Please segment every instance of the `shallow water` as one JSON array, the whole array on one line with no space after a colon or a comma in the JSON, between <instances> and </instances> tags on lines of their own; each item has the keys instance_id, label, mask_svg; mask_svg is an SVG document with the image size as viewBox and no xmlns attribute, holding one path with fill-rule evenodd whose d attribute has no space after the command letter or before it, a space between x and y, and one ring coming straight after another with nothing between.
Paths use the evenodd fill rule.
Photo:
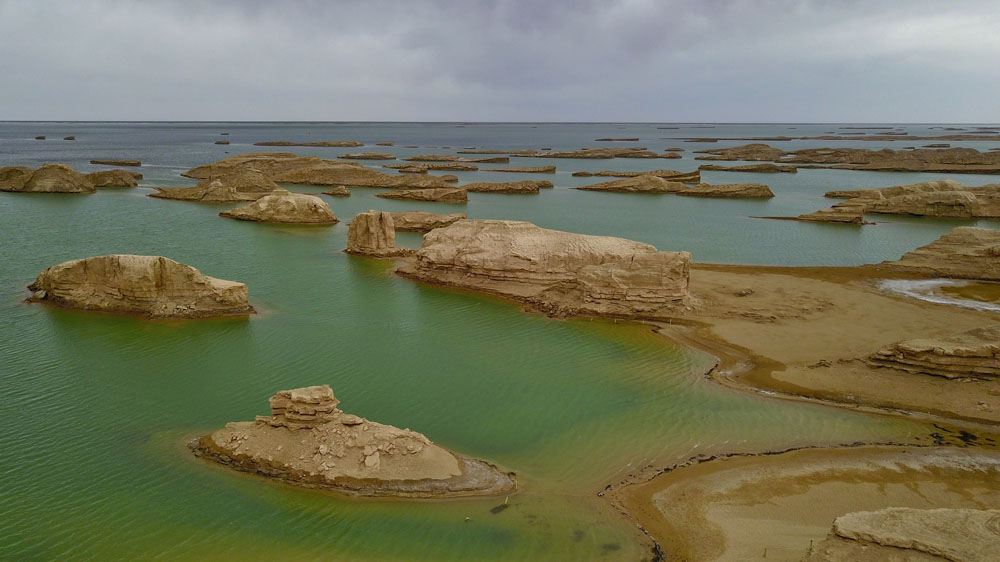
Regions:
<instances>
[{"instance_id":1,"label":"shallow water","mask_svg":"<svg viewBox=\"0 0 1000 562\"><path fill-rule=\"evenodd\" d=\"M224 220L215 215L227 207L151 199L143 188L81 196L0 194L0 222L6 239L0 250L0 441L0 518L0 559L84 559L589 560L635 560L644 555L636 531L595 494L607 483L649 463L666 464L703 453L860 441L906 440L932 431L923 423L743 395L703 379L710 357L671 343L642 326L583 320L559 321L524 313L515 305L487 297L425 286L392 276L386 262L344 255L347 227L280 227ZM584 161L512 158L511 166L557 164L556 188L535 196L471 194L468 206L378 200L373 189L355 189L349 199L327 199L342 221L367 208L467 212L470 217L517 218L576 232L622 235L669 249L688 249L701 261L786 264L852 264L892 259L963 222L911 220L860 228L750 219L746 216L800 213L831 204L821 193L833 187L888 185L924 180L924 175L805 171L794 175L704 174L709 182L762 181L779 195L767 203L589 193L566 189L591 181L569 176L575 170L672 168L686 171L696 166L688 151L683 160ZM503 498L438 502L361 501L301 490L224 470L192 458L184 440L232 421L267 413L267 398L278 389L329 382L347 412L422 432L439 444L518 472L521 490L501 514L489 513ZM93 157L142 158L143 185L189 185L179 172L264 140L394 140L398 146L355 149L285 149L325 157L364 149L409 154L450 151L440 146L579 148L602 136L641 136L650 148L700 145L656 138L678 133L651 125L311 124L0 124L0 165L64 162L84 171ZM260 314L248 319L171 322L61 310L23 303L25 288L43 268L65 260L108 253L162 254L218 277L246 282ZM459 177L511 182L518 174L459 173ZM75 134L80 141L31 141L38 133L54 138ZM753 126L756 134L782 134L780 126ZM419 245L420 235L400 235L404 244ZM233 145L213 145L226 130ZM724 135L694 128L679 134ZM991 178L962 177L965 183L987 183Z\"/></svg>"}]
</instances>

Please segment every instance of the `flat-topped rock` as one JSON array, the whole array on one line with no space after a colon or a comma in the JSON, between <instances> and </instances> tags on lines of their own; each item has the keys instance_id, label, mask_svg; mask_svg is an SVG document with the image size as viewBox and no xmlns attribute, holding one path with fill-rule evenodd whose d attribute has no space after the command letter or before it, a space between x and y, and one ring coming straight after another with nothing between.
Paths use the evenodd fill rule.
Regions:
<instances>
[{"instance_id":1,"label":"flat-topped rock","mask_svg":"<svg viewBox=\"0 0 1000 562\"><path fill-rule=\"evenodd\" d=\"M904 507L891 507L882 510L855 512L840 516L834 521L831 533L825 540L817 544L805 558L804 562L867 562L890 561L928 562L935 561L968 562L994 562L1000 549L1000 510L953 509L949 508L923 509Z\"/></svg>"},{"instance_id":2,"label":"flat-topped rock","mask_svg":"<svg viewBox=\"0 0 1000 562\"><path fill-rule=\"evenodd\" d=\"M357 496L382 496L416 498L436 498L508 494L517 490L514 475L500 470L490 463L454 454L436 445L420 433L374 422L341 411L331 388L324 385L277 392L270 400L271 416L257 416L255 421L229 423L223 428L194 441L189 445L196 455L240 471L254 473L303 487L326 489Z\"/></svg>"},{"instance_id":3,"label":"flat-topped rock","mask_svg":"<svg viewBox=\"0 0 1000 562\"><path fill-rule=\"evenodd\" d=\"M219 213L219 216L247 221L277 223L300 224L332 224L338 221L328 204L317 196L300 193L295 193L279 188L247 205Z\"/></svg>"},{"instance_id":4,"label":"flat-topped rock","mask_svg":"<svg viewBox=\"0 0 1000 562\"><path fill-rule=\"evenodd\" d=\"M290 147L294 146L309 147L357 147L364 146L364 143L356 141L320 141L310 142L288 141L266 141L262 142L254 143L254 146L277 146Z\"/></svg>"},{"instance_id":5,"label":"flat-topped rock","mask_svg":"<svg viewBox=\"0 0 1000 562\"><path fill-rule=\"evenodd\" d=\"M815 212L801 215L795 218L797 220L807 222L816 222L846 224L854 224L858 225L865 224L864 216L865 210L865 206L861 205L845 205L841 206L837 206L827 209L822 209Z\"/></svg>"},{"instance_id":6,"label":"flat-topped rock","mask_svg":"<svg viewBox=\"0 0 1000 562\"><path fill-rule=\"evenodd\" d=\"M948 378L993 378L1000 377L1000 326L990 326L947 337L908 340L885 346L868 358L868 363L873 366L888 367L909 372L940 376Z\"/></svg>"},{"instance_id":7,"label":"flat-topped rock","mask_svg":"<svg viewBox=\"0 0 1000 562\"><path fill-rule=\"evenodd\" d=\"M538 152L531 155L535 157L550 158L592 159L635 158L664 158L673 159L682 157L674 152L658 153L648 150L644 147L636 147L608 148L602 147L600 148L585 148L574 151L554 151Z\"/></svg>"},{"instance_id":8,"label":"flat-topped rock","mask_svg":"<svg viewBox=\"0 0 1000 562\"><path fill-rule=\"evenodd\" d=\"M969 187L952 180L940 180L907 185L872 189L831 191L826 193L826 197L849 198L845 202L838 204L851 206L864 205L866 212L881 214L925 216L944 218L1000 218L1000 185L990 185L979 187Z\"/></svg>"},{"instance_id":9,"label":"flat-topped rock","mask_svg":"<svg viewBox=\"0 0 1000 562\"><path fill-rule=\"evenodd\" d=\"M685 252L658 252L654 246L619 238L583 235L544 229L527 222L490 220L459 220L451 225L428 232L412 266L401 269L399 273L430 282L498 293L524 301L555 315L588 314L634 317L655 316L672 306L685 301L688 296L688 273L691 256Z\"/></svg>"},{"instance_id":10,"label":"flat-topped rock","mask_svg":"<svg viewBox=\"0 0 1000 562\"><path fill-rule=\"evenodd\" d=\"M488 193L522 194L527 193L538 193L541 186L540 182L525 180L527 181L509 182L474 182L465 184L459 187L469 192Z\"/></svg>"},{"instance_id":11,"label":"flat-topped rock","mask_svg":"<svg viewBox=\"0 0 1000 562\"><path fill-rule=\"evenodd\" d=\"M774 194L767 185L756 183L748 183L744 184L720 184L716 185L708 184L699 184L693 187L673 192L677 195L699 197L720 198L773 198Z\"/></svg>"},{"instance_id":12,"label":"flat-topped rock","mask_svg":"<svg viewBox=\"0 0 1000 562\"><path fill-rule=\"evenodd\" d=\"M393 257L411 254L412 250L396 247L394 221L392 213L370 210L355 216L350 225L346 253L374 257Z\"/></svg>"},{"instance_id":13,"label":"flat-topped rock","mask_svg":"<svg viewBox=\"0 0 1000 562\"><path fill-rule=\"evenodd\" d=\"M466 189L444 188L436 188L434 189L419 189L391 191L377 194L376 197L391 199L423 201L450 203L466 203L468 198Z\"/></svg>"},{"instance_id":14,"label":"flat-topped rock","mask_svg":"<svg viewBox=\"0 0 1000 562\"><path fill-rule=\"evenodd\" d=\"M86 174L86 177L93 183L95 187L118 188L130 188L138 186L138 181L142 176L139 174L120 169L100 171Z\"/></svg>"},{"instance_id":15,"label":"flat-topped rock","mask_svg":"<svg viewBox=\"0 0 1000 562\"><path fill-rule=\"evenodd\" d=\"M425 173L429 170L440 171L478 171L479 167L475 164L463 162L445 162L441 163L433 162L412 162L401 164L383 165L384 168L399 170L402 173Z\"/></svg>"},{"instance_id":16,"label":"flat-topped rock","mask_svg":"<svg viewBox=\"0 0 1000 562\"><path fill-rule=\"evenodd\" d=\"M131 255L107 255L64 262L43 271L29 288L32 292L30 301L46 302L64 307L106 312L138 314L149 317L204 317L248 314L254 312L248 301L248 293L246 284L206 276L194 268L163 257Z\"/></svg>"},{"instance_id":17,"label":"flat-topped rock","mask_svg":"<svg viewBox=\"0 0 1000 562\"><path fill-rule=\"evenodd\" d=\"M536 167L520 167L498 168L485 169L482 171L495 172L520 173L556 173L556 166L538 166Z\"/></svg>"},{"instance_id":18,"label":"flat-topped rock","mask_svg":"<svg viewBox=\"0 0 1000 562\"><path fill-rule=\"evenodd\" d=\"M284 172L309 166L323 164L342 167L349 166L361 168L360 164L312 157L302 157L292 153L284 152L256 152L242 154L226 158L222 160L193 168L181 174L182 176L197 179L214 179L241 169L250 169L259 171L271 179L276 175Z\"/></svg>"},{"instance_id":19,"label":"flat-topped rock","mask_svg":"<svg viewBox=\"0 0 1000 562\"><path fill-rule=\"evenodd\" d=\"M899 150L885 149L875 150L851 148L808 148L788 152L763 144L750 144L741 146L697 151L700 155L696 160L727 160L768 161L784 164L820 164L837 169L912 172L977 173L993 174L1000 173L1000 153L979 151L971 148L921 149Z\"/></svg>"},{"instance_id":20,"label":"flat-topped rock","mask_svg":"<svg viewBox=\"0 0 1000 562\"><path fill-rule=\"evenodd\" d=\"M336 157L340 159L357 160L394 160L396 159L395 155L386 153L370 152L365 152L361 153L349 153Z\"/></svg>"},{"instance_id":21,"label":"flat-topped rock","mask_svg":"<svg viewBox=\"0 0 1000 562\"><path fill-rule=\"evenodd\" d=\"M345 186L336 186L328 190L321 193L336 197L349 197L351 194L350 190Z\"/></svg>"},{"instance_id":22,"label":"flat-topped rock","mask_svg":"<svg viewBox=\"0 0 1000 562\"><path fill-rule=\"evenodd\" d=\"M799 169L795 166L786 166L767 163L763 164L755 164L731 166L712 165L708 164L699 166L699 170L704 171L742 172L753 173L796 173Z\"/></svg>"},{"instance_id":23,"label":"flat-topped rock","mask_svg":"<svg viewBox=\"0 0 1000 562\"><path fill-rule=\"evenodd\" d=\"M165 199L211 203L228 203L248 201L254 201L266 195L266 192L240 192L234 185L226 185L220 180L205 180L194 187L176 188L154 187L155 192L148 194L149 197Z\"/></svg>"},{"instance_id":24,"label":"flat-topped rock","mask_svg":"<svg viewBox=\"0 0 1000 562\"><path fill-rule=\"evenodd\" d=\"M33 169L19 166L0 168L0 191L42 193L92 193L96 191L93 181L84 175L63 164L47 164L37 169Z\"/></svg>"},{"instance_id":25,"label":"flat-topped rock","mask_svg":"<svg viewBox=\"0 0 1000 562\"><path fill-rule=\"evenodd\" d=\"M136 159L104 159L100 160L90 160L90 164L99 165L134 167L141 166L141 161Z\"/></svg>"},{"instance_id":26,"label":"flat-topped rock","mask_svg":"<svg viewBox=\"0 0 1000 562\"><path fill-rule=\"evenodd\" d=\"M358 166L324 162L311 164L279 173L272 176L273 181L285 183L316 185L341 185L349 187L411 188L427 188L444 187L447 183L442 179L434 176L396 175L384 174L378 171Z\"/></svg>"},{"instance_id":27,"label":"flat-topped rock","mask_svg":"<svg viewBox=\"0 0 1000 562\"><path fill-rule=\"evenodd\" d=\"M992 229L971 227L956 227L932 243L907 253L900 260L883 262L883 266L914 271L941 277L1000 281L1000 231Z\"/></svg>"},{"instance_id":28,"label":"flat-topped rock","mask_svg":"<svg viewBox=\"0 0 1000 562\"><path fill-rule=\"evenodd\" d=\"M427 232L436 228L440 228L466 218L466 213L442 214L421 211L391 212L395 230L409 232Z\"/></svg>"},{"instance_id":29,"label":"flat-topped rock","mask_svg":"<svg viewBox=\"0 0 1000 562\"><path fill-rule=\"evenodd\" d=\"M666 180L662 178L650 175L643 175L612 181L604 182L592 185L575 187L574 189L593 191L600 191L624 193L673 193L687 188L683 183Z\"/></svg>"},{"instance_id":30,"label":"flat-topped rock","mask_svg":"<svg viewBox=\"0 0 1000 562\"><path fill-rule=\"evenodd\" d=\"M700 182L700 171L696 170L692 172L681 172L674 170L662 170L640 171L622 171L604 170L596 172L590 172L582 171L573 173L573 177L592 177L596 176L607 177L617 177L626 178L644 176L654 176L671 181L687 183L696 183Z\"/></svg>"}]
</instances>

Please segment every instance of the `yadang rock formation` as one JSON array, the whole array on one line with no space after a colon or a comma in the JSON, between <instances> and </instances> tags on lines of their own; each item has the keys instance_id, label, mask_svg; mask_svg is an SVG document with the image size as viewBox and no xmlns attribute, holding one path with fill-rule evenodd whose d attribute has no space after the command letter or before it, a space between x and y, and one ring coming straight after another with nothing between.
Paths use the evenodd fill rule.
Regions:
<instances>
[{"instance_id":1,"label":"yadang rock formation","mask_svg":"<svg viewBox=\"0 0 1000 562\"><path fill-rule=\"evenodd\" d=\"M474 182L465 184L459 187L469 192L490 193L520 194L531 193L538 193L541 186L541 182L527 180L526 181L510 182Z\"/></svg>"},{"instance_id":2,"label":"yadang rock formation","mask_svg":"<svg viewBox=\"0 0 1000 562\"><path fill-rule=\"evenodd\" d=\"M289 147L293 146L310 147L357 147L364 146L364 143L356 141L327 141L307 142L285 141L267 141L263 142L254 143L254 146L278 146Z\"/></svg>"},{"instance_id":3,"label":"yadang rock formation","mask_svg":"<svg viewBox=\"0 0 1000 562\"><path fill-rule=\"evenodd\" d=\"M690 256L687 252L660 252L650 245L619 238L576 234L539 228L528 222L492 220L460 220L448 226L428 232L414 262L399 269L399 274L429 282L491 292L514 298L553 315L589 314L628 317L664 317L670 309L687 303Z\"/></svg>"},{"instance_id":4,"label":"yadang rock formation","mask_svg":"<svg viewBox=\"0 0 1000 562\"><path fill-rule=\"evenodd\" d=\"M996 281L1000 281L1000 231L992 229L969 227L956 227L934 242L907 253L900 260L883 262L882 266L897 269L902 269L942 277Z\"/></svg>"},{"instance_id":5,"label":"yadang rock formation","mask_svg":"<svg viewBox=\"0 0 1000 562\"><path fill-rule=\"evenodd\" d=\"M37 169L18 166L0 168L0 191L17 192L50 193L92 193L96 191L93 181L84 175L63 164L47 164Z\"/></svg>"},{"instance_id":6,"label":"yadang rock formation","mask_svg":"<svg viewBox=\"0 0 1000 562\"><path fill-rule=\"evenodd\" d=\"M447 226L453 223L466 218L466 213L442 214L433 213L422 211L391 212L395 230L409 232L427 232L433 229Z\"/></svg>"},{"instance_id":7,"label":"yadang rock formation","mask_svg":"<svg viewBox=\"0 0 1000 562\"><path fill-rule=\"evenodd\" d=\"M141 161L136 159L107 159L103 160L90 160L90 164L99 165L134 167L141 166Z\"/></svg>"},{"instance_id":8,"label":"yadang rock formation","mask_svg":"<svg viewBox=\"0 0 1000 562\"><path fill-rule=\"evenodd\" d=\"M803 214L793 219L806 222L840 223L838 224L853 224L857 225L866 224L864 219L865 205L839 205L828 209L822 209L812 213ZM771 218L784 218L782 217L768 217Z\"/></svg>"},{"instance_id":9,"label":"yadang rock formation","mask_svg":"<svg viewBox=\"0 0 1000 562\"><path fill-rule=\"evenodd\" d=\"M428 170L437 171L478 171L479 167L475 164L462 162L432 162L428 163L422 162L411 162L403 164L398 164L384 165L382 168L395 169L402 173L427 173Z\"/></svg>"},{"instance_id":10,"label":"yadang rock formation","mask_svg":"<svg viewBox=\"0 0 1000 562\"><path fill-rule=\"evenodd\" d=\"M350 190L345 186L335 186L329 190L321 193L336 197L349 197L351 194Z\"/></svg>"},{"instance_id":11,"label":"yadang rock formation","mask_svg":"<svg viewBox=\"0 0 1000 562\"><path fill-rule=\"evenodd\" d=\"M155 188L158 192L150 194L150 197L169 199L218 203L227 202L254 201L278 189L278 185L257 169L248 168L229 169L217 176L203 180L195 186L184 188Z\"/></svg>"},{"instance_id":12,"label":"yadang rock formation","mask_svg":"<svg viewBox=\"0 0 1000 562\"><path fill-rule=\"evenodd\" d=\"M939 180L884 188L853 190L836 190L825 193L827 197L848 199L834 206L864 206L865 212L880 214L924 216L944 218L1000 218L1000 184L994 184L977 187L969 187L953 180Z\"/></svg>"},{"instance_id":13,"label":"yadang rock formation","mask_svg":"<svg viewBox=\"0 0 1000 562\"><path fill-rule=\"evenodd\" d=\"M509 157L492 157L471 159L454 154L429 154L425 155L417 155L403 159L411 162L449 162L474 163L509 163Z\"/></svg>"},{"instance_id":14,"label":"yadang rock formation","mask_svg":"<svg viewBox=\"0 0 1000 562\"><path fill-rule=\"evenodd\" d=\"M774 194L769 187L763 184L755 183L747 183L745 184L699 184L693 187L673 192L677 195L698 197L721 198L753 198L757 199L766 198L773 198Z\"/></svg>"},{"instance_id":15,"label":"yadang rock formation","mask_svg":"<svg viewBox=\"0 0 1000 562\"><path fill-rule=\"evenodd\" d=\"M799 169L795 166L786 166L771 164L755 164L731 166L726 166L706 164L699 166L699 170L704 171L744 172L755 173L777 173L781 172L788 173L796 173Z\"/></svg>"},{"instance_id":16,"label":"yadang rock formation","mask_svg":"<svg viewBox=\"0 0 1000 562\"><path fill-rule=\"evenodd\" d=\"M654 176L671 181L687 183L700 183L700 171L686 172L681 172L672 170L632 171L618 171L604 170L596 172L574 172L572 175L576 177L592 177L596 176L607 177L620 177L625 178L643 176Z\"/></svg>"},{"instance_id":17,"label":"yadang rock formation","mask_svg":"<svg viewBox=\"0 0 1000 562\"><path fill-rule=\"evenodd\" d=\"M358 160L394 160L396 159L395 155L386 153L370 152L366 152L362 153L351 153L338 156L339 159Z\"/></svg>"},{"instance_id":18,"label":"yadang rock formation","mask_svg":"<svg viewBox=\"0 0 1000 562\"><path fill-rule=\"evenodd\" d=\"M1000 152L981 152L975 149L965 148L896 150L887 149L875 150L848 148L810 148L788 152L763 144L750 144L734 147L697 151L700 155L696 160L723 160L768 161L784 164L807 164L840 169L882 171L968 173L991 174L1000 173Z\"/></svg>"},{"instance_id":19,"label":"yadang rock formation","mask_svg":"<svg viewBox=\"0 0 1000 562\"><path fill-rule=\"evenodd\" d=\"M29 287L32 293L28 301L45 302L64 307L105 312L132 313L150 317L181 317L190 318L247 314L254 312L248 301L248 290L245 284L206 276L194 268L163 257L131 255L107 255L64 262L44 270Z\"/></svg>"},{"instance_id":20,"label":"yadang rock formation","mask_svg":"<svg viewBox=\"0 0 1000 562\"><path fill-rule=\"evenodd\" d=\"M948 337L916 339L899 342L883 347L868 358L867 364L878 367L887 367L909 372L940 376L948 378L1000 378L1000 326L991 326L973 330Z\"/></svg>"},{"instance_id":21,"label":"yadang rock formation","mask_svg":"<svg viewBox=\"0 0 1000 562\"><path fill-rule=\"evenodd\" d=\"M363 255L374 257L393 257L411 254L412 250L395 247L395 229L392 213L371 210L356 215L350 224L348 236L348 244L345 252L350 254Z\"/></svg>"},{"instance_id":22,"label":"yadang rock formation","mask_svg":"<svg viewBox=\"0 0 1000 562\"><path fill-rule=\"evenodd\" d=\"M683 183L665 180L659 177L644 175L590 185L575 187L574 189L593 191L601 191L625 193L673 193L687 188Z\"/></svg>"},{"instance_id":23,"label":"yadang rock formation","mask_svg":"<svg viewBox=\"0 0 1000 562\"><path fill-rule=\"evenodd\" d=\"M277 223L302 224L332 224L338 221L328 204L317 196L300 193L295 193L279 188L249 204L228 211L220 212L218 216L247 221Z\"/></svg>"},{"instance_id":24,"label":"yadang rock formation","mask_svg":"<svg viewBox=\"0 0 1000 562\"><path fill-rule=\"evenodd\" d=\"M483 171L494 172L525 173L556 173L556 166L539 166L537 167L521 167L499 168L484 169Z\"/></svg>"},{"instance_id":25,"label":"yadang rock formation","mask_svg":"<svg viewBox=\"0 0 1000 562\"><path fill-rule=\"evenodd\" d=\"M86 177L93 183L95 187L118 188L130 188L138 186L138 179L142 179L142 174L135 173L120 169L113 169L86 174Z\"/></svg>"},{"instance_id":26,"label":"yadang rock formation","mask_svg":"<svg viewBox=\"0 0 1000 562\"><path fill-rule=\"evenodd\" d=\"M893 561L929 562L938 561L965 562L990 562L996 560L1000 547L1000 510L952 509L947 508L921 509L902 507L891 507L881 510L849 513L835 519L831 532L825 540L813 546L803 559L804 562L870 562Z\"/></svg>"},{"instance_id":27,"label":"yadang rock formation","mask_svg":"<svg viewBox=\"0 0 1000 562\"><path fill-rule=\"evenodd\" d=\"M516 491L515 474L503 472L490 463L454 454L436 445L420 433L370 421L355 415L345 413L338 408L339 402L328 385L280 391L270 398L270 416L258 416L255 421L229 423L223 428L193 441L189 445L196 455L240 471L257 474L302 487L326 489L357 496L385 496L415 498L436 498L508 494Z\"/></svg>"},{"instance_id":28,"label":"yadang rock formation","mask_svg":"<svg viewBox=\"0 0 1000 562\"><path fill-rule=\"evenodd\" d=\"M531 156L545 158L595 159L632 158L657 158L674 159L681 158L681 155L672 152L658 153L648 150L644 147L602 148L584 148L574 151L541 151L531 154Z\"/></svg>"},{"instance_id":29,"label":"yadang rock formation","mask_svg":"<svg viewBox=\"0 0 1000 562\"><path fill-rule=\"evenodd\" d=\"M376 196L381 198L392 199L424 201L450 203L466 203L468 198L466 189L442 188L434 189L423 189L391 191L377 194Z\"/></svg>"}]
</instances>

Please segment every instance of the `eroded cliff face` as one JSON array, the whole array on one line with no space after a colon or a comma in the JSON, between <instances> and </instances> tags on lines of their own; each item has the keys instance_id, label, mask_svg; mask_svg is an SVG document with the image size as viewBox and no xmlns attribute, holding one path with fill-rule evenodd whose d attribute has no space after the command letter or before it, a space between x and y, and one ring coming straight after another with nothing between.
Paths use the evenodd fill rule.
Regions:
<instances>
[{"instance_id":1,"label":"eroded cliff face","mask_svg":"<svg viewBox=\"0 0 1000 562\"><path fill-rule=\"evenodd\" d=\"M271 416L259 416L253 422L231 422L221 429L194 441L190 445L195 454L241 471L256 473L300 486L329 489L353 495L428 498L509 493L516 488L513 475L501 471L489 463L456 455L434 444L421 433L381 424L341 411L330 385L323 385L280 391L269 399Z\"/></svg>"},{"instance_id":2,"label":"eroded cliff face","mask_svg":"<svg viewBox=\"0 0 1000 562\"><path fill-rule=\"evenodd\" d=\"M900 260L885 262L881 265L943 277L1000 281L1000 231L992 229L972 227L956 227L936 241L905 254Z\"/></svg>"},{"instance_id":3,"label":"eroded cliff face","mask_svg":"<svg viewBox=\"0 0 1000 562\"><path fill-rule=\"evenodd\" d=\"M396 231L415 232L427 232L436 228L444 227L466 218L466 213L441 214L422 211L403 211L391 213L394 225Z\"/></svg>"},{"instance_id":4,"label":"eroded cliff face","mask_svg":"<svg viewBox=\"0 0 1000 562\"><path fill-rule=\"evenodd\" d=\"M867 360L870 365L951 378L1000 378L1000 326L990 326L943 338L925 338L908 340L889 345L872 354Z\"/></svg>"},{"instance_id":5,"label":"eroded cliff face","mask_svg":"<svg viewBox=\"0 0 1000 562\"><path fill-rule=\"evenodd\" d=\"M461 220L446 227L435 229L425 235L422 248L417 252L415 263L399 272L426 281L483 290L514 297L555 315L588 314L633 317L654 317L687 302L690 255L686 252L660 252L651 245L619 238L576 234L539 228L528 222L492 220Z\"/></svg>"},{"instance_id":6,"label":"eroded cliff face","mask_svg":"<svg viewBox=\"0 0 1000 562\"><path fill-rule=\"evenodd\" d=\"M410 254L413 251L395 246L395 233L394 222L392 213L371 210L356 215L349 226L347 253L375 257L390 257Z\"/></svg>"},{"instance_id":7,"label":"eroded cliff face","mask_svg":"<svg viewBox=\"0 0 1000 562\"><path fill-rule=\"evenodd\" d=\"M29 288L33 292L29 300L47 302L64 307L107 312L139 314L150 317L202 317L246 314L254 312L248 301L248 290L245 284L206 276L194 268L163 257L130 255L107 255L65 262L44 270Z\"/></svg>"},{"instance_id":8,"label":"eroded cliff face","mask_svg":"<svg viewBox=\"0 0 1000 562\"><path fill-rule=\"evenodd\" d=\"M247 221L293 224L332 224L338 221L328 204L317 196L299 193L292 193L279 187L267 195L247 205L219 213L223 217Z\"/></svg>"}]
</instances>

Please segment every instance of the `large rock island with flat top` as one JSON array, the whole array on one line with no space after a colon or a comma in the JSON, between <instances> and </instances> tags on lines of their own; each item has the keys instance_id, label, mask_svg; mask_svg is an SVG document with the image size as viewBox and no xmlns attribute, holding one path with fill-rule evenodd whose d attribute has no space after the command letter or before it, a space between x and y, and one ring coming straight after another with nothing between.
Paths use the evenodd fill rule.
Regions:
<instances>
[{"instance_id":1,"label":"large rock island with flat top","mask_svg":"<svg viewBox=\"0 0 1000 562\"><path fill-rule=\"evenodd\" d=\"M328 204L317 196L300 193L293 193L279 187L269 194L249 204L219 213L221 217L247 221L292 224L334 224L338 221Z\"/></svg>"},{"instance_id":2,"label":"large rock island with flat top","mask_svg":"<svg viewBox=\"0 0 1000 562\"><path fill-rule=\"evenodd\" d=\"M107 255L64 262L44 270L28 288L33 292L28 301L45 302L64 307L106 312L131 313L151 317L173 317L190 318L249 314L254 312L248 301L248 290L245 284L206 276L196 269L163 257L132 255Z\"/></svg>"},{"instance_id":3,"label":"large rock island with flat top","mask_svg":"<svg viewBox=\"0 0 1000 562\"><path fill-rule=\"evenodd\" d=\"M516 482L512 473L503 472L490 463L455 454L436 445L420 433L374 422L341 411L330 385L323 385L280 391L270 398L270 416L258 416L255 421L233 422L188 444L195 454L240 471L254 473L303 487L327 489L351 495L426 498L496 495L515 492Z\"/></svg>"},{"instance_id":4,"label":"large rock island with flat top","mask_svg":"<svg viewBox=\"0 0 1000 562\"><path fill-rule=\"evenodd\" d=\"M498 294L524 302L549 314L563 316L579 314L631 318L666 318L672 310L687 303L690 254L686 252L661 252L651 245L620 238L585 235L544 229L528 222L495 220L460 220L448 226L432 230L424 236L424 241L413 262L399 269L399 274L424 281Z\"/></svg>"}]
</instances>

